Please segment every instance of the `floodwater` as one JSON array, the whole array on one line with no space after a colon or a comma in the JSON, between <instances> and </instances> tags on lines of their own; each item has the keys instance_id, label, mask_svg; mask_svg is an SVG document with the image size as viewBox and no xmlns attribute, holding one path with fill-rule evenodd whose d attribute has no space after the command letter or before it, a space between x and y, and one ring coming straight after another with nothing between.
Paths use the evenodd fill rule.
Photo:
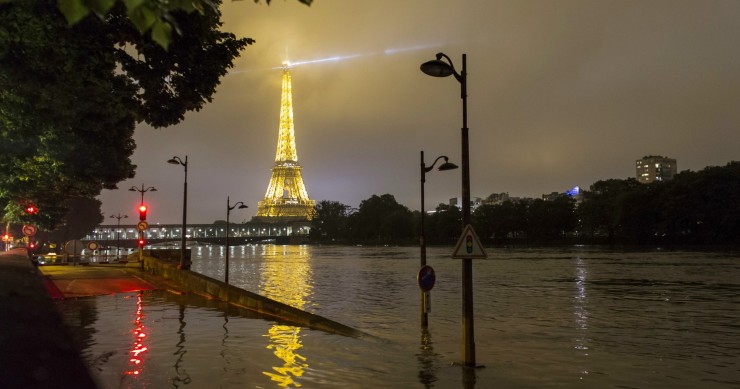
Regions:
<instances>
[{"instance_id":1,"label":"floodwater","mask_svg":"<svg viewBox=\"0 0 740 389\"><path fill-rule=\"evenodd\" d=\"M362 330L369 335L356 339L288 325L197 296L181 296L161 290L63 301L58 303L96 380L105 388L266 388L289 387L318 388L608 388L740 388L740 253L720 252L606 250L587 247L532 249L488 249L489 259L473 261L475 351L478 368L462 368L462 327L461 262L450 257L452 248L429 248L428 262L436 271L428 330L420 329L420 292L415 278L419 268L419 249L414 247L369 247L256 245L231 247L230 283ZM224 272L224 247L193 247L193 270L222 280Z\"/></svg>"}]
</instances>

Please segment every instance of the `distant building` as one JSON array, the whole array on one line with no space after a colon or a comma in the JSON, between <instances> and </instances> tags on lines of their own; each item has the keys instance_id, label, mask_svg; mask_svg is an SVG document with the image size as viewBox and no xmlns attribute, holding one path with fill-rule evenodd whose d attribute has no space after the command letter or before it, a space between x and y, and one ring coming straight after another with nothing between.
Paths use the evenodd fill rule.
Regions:
<instances>
[{"instance_id":1,"label":"distant building","mask_svg":"<svg viewBox=\"0 0 740 389\"><path fill-rule=\"evenodd\" d=\"M482 204L482 199L478 197L471 197L470 202L471 212L474 212L476 208ZM462 210L462 199L461 197L457 197L455 198L451 198L449 201L449 205L452 205L457 207Z\"/></svg>"},{"instance_id":2,"label":"distant building","mask_svg":"<svg viewBox=\"0 0 740 389\"><path fill-rule=\"evenodd\" d=\"M677 164L675 159L661 156L646 156L641 159L636 161L636 178L638 182L646 184L658 181L666 181L672 179L677 173Z\"/></svg>"},{"instance_id":3,"label":"distant building","mask_svg":"<svg viewBox=\"0 0 740 389\"><path fill-rule=\"evenodd\" d=\"M486 198L487 199L482 200L482 204L489 205L498 205L511 200L511 198L507 192L502 192L504 193L493 193Z\"/></svg>"},{"instance_id":4,"label":"distant building","mask_svg":"<svg viewBox=\"0 0 740 389\"><path fill-rule=\"evenodd\" d=\"M541 196L543 200L548 201L553 201L557 199L558 198L565 196L565 194L558 192L552 192L549 194L544 194Z\"/></svg>"},{"instance_id":5,"label":"distant building","mask_svg":"<svg viewBox=\"0 0 740 389\"><path fill-rule=\"evenodd\" d=\"M548 194L543 194L542 199L546 201L552 201L558 198L563 197L568 197L574 200L578 205L582 200L583 195L579 186L575 186L563 193L555 192Z\"/></svg>"}]
</instances>

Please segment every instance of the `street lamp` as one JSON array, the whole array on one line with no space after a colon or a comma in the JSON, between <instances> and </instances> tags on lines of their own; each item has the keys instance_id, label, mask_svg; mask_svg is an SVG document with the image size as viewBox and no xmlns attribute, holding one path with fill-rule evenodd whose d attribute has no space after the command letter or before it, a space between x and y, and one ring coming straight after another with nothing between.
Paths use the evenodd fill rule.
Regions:
<instances>
[{"instance_id":1,"label":"street lamp","mask_svg":"<svg viewBox=\"0 0 740 389\"><path fill-rule=\"evenodd\" d=\"M181 238L181 251L180 262L178 268L181 269L190 269L190 261L185 261L186 245L186 229L187 207L187 177L188 157L186 154L184 162L179 157L175 156L167 161L168 163L183 166L185 175L184 180L183 212Z\"/></svg>"},{"instance_id":2,"label":"street lamp","mask_svg":"<svg viewBox=\"0 0 740 389\"><path fill-rule=\"evenodd\" d=\"M154 187L145 187L143 183L141 187L141 188L134 186L133 186L128 190L131 191L136 191L141 193L141 205L144 205L144 193L151 191L153 192L158 190Z\"/></svg>"},{"instance_id":3,"label":"street lamp","mask_svg":"<svg viewBox=\"0 0 740 389\"><path fill-rule=\"evenodd\" d=\"M141 193L141 203L139 208L141 213L142 208L146 210L144 203L144 193L151 191L153 192L158 190L154 187L145 187L143 183L141 187L132 186L128 191L135 191ZM141 244L139 244L139 260L141 263L141 269L144 270L143 253L143 248ZM139 229L139 241L141 242L144 237L144 231Z\"/></svg>"},{"instance_id":4,"label":"street lamp","mask_svg":"<svg viewBox=\"0 0 740 389\"><path fill-rule=\"evenodd\" d=\"M229 225L229 220L230 211L236 208L241 209L245 209L249 207L242 202L238 202L232 206L230 204L230 199L227 195L227 207L226 230L226 240L225 247L226 251L225 258L226 258L225 265L225 283L228 284L229 282L229 260L230 256L229 249L229 232L230 234Z\"/></svg>"},{"instance_id":5,"label":"street lamp","mask_svg":"<svg viewBox=\"0 0 740 389\"><path fill-rule=\"evenodd\" d=\"M437 53L435 60L427 61L420 66L421 71L428 75L435 77L446 77L453 75L461 86L462 112L463 125L461 129L462 147L462 220L463 228L470 224L471 207L470 202L469 144L467 121L467 87L466 54L462 54L462 70L459 74L455 69L451 59L445 53ZM475 354L473 308L472 269L472 258L463 258L463 267L463 358L465 366L475 366ZM447 61L442 61L443 57Z\"/></svg>"},{"instance_id":6,"label":"street lamp","mask_svg":"<svg viewBox=\"0 0 740 389\"><path fill-rule=\"evenodd\" d=\"M110 215L111 218L113 218L117 219L117 246L116 259L118 259L120 252L120 223L121 219L125 218L129 218L128 217L127 215L121 215L120 212L116 215Z\"/></svg>"},{"instance_id":7,"label":"street lamp","mask_svg":"<svg viewBox=\"0 0 740 389\"><path fill-rule=\"evenodd\" d=\"M420 237L420 266L422 267L426 266L426 251L425 228L425 179L426 173L431 171L440 159L444 159L444 162L436 170L443 171L457 169L458 165L448 162L448 156L438 156L430 166L426 166L424 160L424 151L420 151L421 161L420 169L421 175L421 214ZM422 290L421 293L421 323L422 327L428 327L428 319L426 303L426 297L429 292Z\"/></svg>"}]
</instances>

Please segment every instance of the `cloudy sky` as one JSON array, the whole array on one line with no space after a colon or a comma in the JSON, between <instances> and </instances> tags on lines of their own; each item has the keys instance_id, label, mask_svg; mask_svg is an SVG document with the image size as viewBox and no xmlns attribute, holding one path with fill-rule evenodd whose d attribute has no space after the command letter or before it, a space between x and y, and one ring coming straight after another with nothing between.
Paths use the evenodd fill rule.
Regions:
<instances>
[{"instance_id":1,"label":"cloudy sky","mask_svg":"<svg viewBox=\"0 0 740 389\"><path fill-rule=\"evenodd\" d=\"M634 177L634 161L646 155L664 155L677 159L680 172L740 160L740 1L700 1L432 0L316 0L310 8L292 0L273 0L271 5L226 0L222 8L225 30L257 41L244 51L229 75L223 78L213 103L171 128L156 130L143 125L136 129L136 178L119 184L119 190L105 191L99 197L105 217L119 212L134 217L140 194L126 190L132 186L155 186L159 191L145 194L150 222L177 223L181 221L184 170L165 161L175 155L188 158L188 223L209 223L226 217L226 198L247 203L249 210L232 210L231 221L239 222L252 217L267 188L275 156L278 126L281 71L273 69L287 59L293 62L340 58L297 66L292 70L296 140L305 184L312 200L335 200L354 207L372 195L389 193L412 210L419 209L420 151L424 149L427 164L441 154L460 164L462 112L459 83L452 78L432 78L422 73L418 66L440 52L448 54L460 71L462 54L467 54L471 176L471 195L481 197L506 191L513 196L540 197L543 193L562 192L577 184L586 188L600 179ZM427 209L460 195L461 181L459 170L427 173Z\"/></svg>"}]
</instances>

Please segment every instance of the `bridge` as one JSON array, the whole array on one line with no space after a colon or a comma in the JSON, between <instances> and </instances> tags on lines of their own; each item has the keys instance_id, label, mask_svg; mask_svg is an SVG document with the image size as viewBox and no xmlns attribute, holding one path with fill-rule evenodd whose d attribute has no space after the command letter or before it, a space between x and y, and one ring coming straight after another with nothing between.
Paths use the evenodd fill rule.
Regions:
<instances>
[{"instance_id":1,"label":"bridge","mask_svg":"<svg viewBox=\"0 0 740 389\"><path fill-rule=\"evenodd\" d=\"M271 241L282 244L295 243L307 243L310 229L310 221L296 221L280 223L256 222L249 222L229 225L229 245L239 245ZM139 232L136 225L99 225L89 234L80 240L86 243L93 241L104 247L119 246L125 248L134 248L138 247ZM182 239L182 224L150 224L143 234L147 246L156 247L179 247ZM213 224L191 224L186 227L186 241L192 244L206 244L225 245L226 235L226 223L217 222Z\"/></svg>"}]
</instances>

